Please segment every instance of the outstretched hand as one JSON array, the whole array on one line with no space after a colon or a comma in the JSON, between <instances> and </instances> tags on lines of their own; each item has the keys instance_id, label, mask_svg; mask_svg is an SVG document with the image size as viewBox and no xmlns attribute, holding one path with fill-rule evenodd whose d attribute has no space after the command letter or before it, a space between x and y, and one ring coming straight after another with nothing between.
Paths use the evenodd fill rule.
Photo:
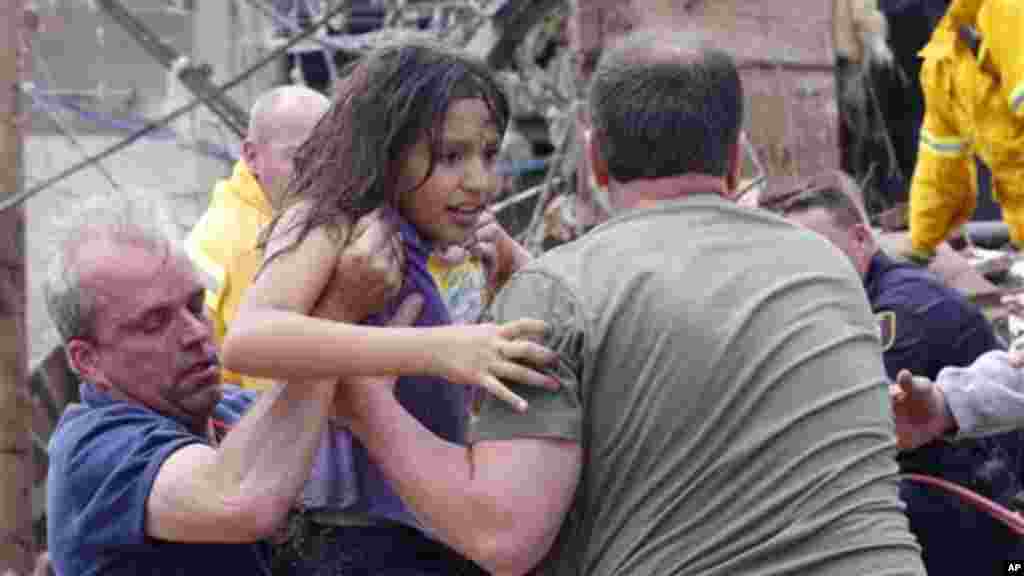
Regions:
<instances>
[{"instance_id":1,"label":"outstretched hand","mask_svg":"<svg viewBox=\"0 0 1024 576\"><path fill-rule=\"evenodd\" d=\"M947 431L955 427L955 422L947 406L941 388L926 378L913 376L908 370L901 370L898 374L895 384L890 385L889 392L894 414L898 446L902 450L914 449L942 436Z\"/></svg>"},{"instance_id":2,"label":"outstretched hand","mask_svg":"<svg viewBox=\"0 0 1024 576\"><path fill-rule=\"evenodd\" d=\"M447 352L438 358L441 364L438 372L448 380L454 383L481 387L521 412L528 408L526 401L503 384L503 380L555 390L561 386L558 380L539 371L541 367L552 364L557 358L555 352L538 343L544 336L547 326L543 321L532 319L522 319L499 325L491 323L450 327L446 328Z\"/></svg>"}]
</instances>

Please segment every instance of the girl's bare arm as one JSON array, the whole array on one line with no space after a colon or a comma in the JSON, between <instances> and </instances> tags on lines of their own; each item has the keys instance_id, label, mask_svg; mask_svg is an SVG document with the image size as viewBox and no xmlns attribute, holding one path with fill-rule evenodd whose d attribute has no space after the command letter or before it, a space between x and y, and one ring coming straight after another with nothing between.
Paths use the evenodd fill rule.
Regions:
<instances>
[{"instance_id":1,"label":"girl's bare arm","mask_svg":"<svg viewBox=\"0 0 1024 576\"><path fill-rule=\"evenodd\" d=\"M381 331L353 324L385 305L394 295L401 282L401 267L389 245L392 230L374 218L349 245L342 248L323 227L315 228L291 250L281 250L295 241L290 226L301 213L297 206L283 217L276 228L288 232L274 234L267 247L267 255L277 255L267 260L263 269L246 293L235 319L229 327L222 353L225 366L245 374L277 379L333 377L380 374L380 365L358 361L365 349L373 348L374 344L365 340L371 333Z\"/></svg>"},{"instance_id":2,"label":"girl's bare arm","mask_svg":"<svg viewBox=\"0 0 1024 576\"><path fill-rule=\"evenodd\" d=\"M394 375L437 375L456 383L481 386L520 407L524 403L501 383L500 378L532 385L555 387L558 382L516 361L540 364L551 360L554 353L524 338L537 338L543 334L544 323L526 319L501 326L490 324L473 326L433 328L378 328L353 324L390 300L401 283L400 265L389 243L394 233L380 220L373 222L342 250L324 229L313 230L295 249L270 260L247 293L224 341L223 361L226 368L251 376L289 380ZM330 320L313 316L326 313ZM273 254L274 244L268 247L268 254Z\"/></svg>"}]
</instances>

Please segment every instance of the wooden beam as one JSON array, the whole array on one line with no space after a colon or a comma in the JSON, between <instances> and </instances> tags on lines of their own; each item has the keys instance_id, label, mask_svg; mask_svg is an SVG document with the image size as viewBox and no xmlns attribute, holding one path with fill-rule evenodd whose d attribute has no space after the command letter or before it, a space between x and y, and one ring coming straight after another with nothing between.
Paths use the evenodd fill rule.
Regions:
<instances>
[{"instance_id":1,"label":"wooden beam","mask_svg":"<svg viewBox=\"0 0 1024 576\"><path fill-rule=\"evenodd\" d=\"M25 385L26 345L24 337L25 289L25 245L24 212L19 206L0 213L0 479L0 571L13 570L21 575L32 569L35 546L32 529L31 489L33 476L31 443L29 429L32 412ZM20 63L29 61L22 49L28 35L24 28L26 17L23 0L9 0L0 4L0 20L4 29L2 36L4 45L0 50L0 199L17 194L23 185L22 142L19 105Z\"/></svg>"}]
</instances>

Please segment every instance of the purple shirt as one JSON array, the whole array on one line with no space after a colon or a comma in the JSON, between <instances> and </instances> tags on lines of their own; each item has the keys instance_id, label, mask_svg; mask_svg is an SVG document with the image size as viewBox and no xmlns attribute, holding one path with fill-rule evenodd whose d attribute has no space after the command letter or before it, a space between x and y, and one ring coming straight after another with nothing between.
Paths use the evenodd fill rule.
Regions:
<instances>
[{"instance_id":1,"label":"purple shirt","mask_svg":"<svg viewBox=\"0 0 1024 576\"><path fill-rule=\"evenodd\" d=\"M392 489L363 446L344 429L337 429L322 442L320 457L303 495L306 507L344 510L390 520L423 529ZM466 389L436 377L403 377L398 380L396 393L399 401L418 421L445 440L462 443L464 437ZM396 215L406 254L406 267L403 285L398 295L384 312L368 318L365 325L384 325L391 318L404 298L413 293L420 293L424 299L422 313L414 325L423 327L448 325L452 323L448 310L427 267L427 263L432 247L411 224Z\"/></svg>"}]
</instances>

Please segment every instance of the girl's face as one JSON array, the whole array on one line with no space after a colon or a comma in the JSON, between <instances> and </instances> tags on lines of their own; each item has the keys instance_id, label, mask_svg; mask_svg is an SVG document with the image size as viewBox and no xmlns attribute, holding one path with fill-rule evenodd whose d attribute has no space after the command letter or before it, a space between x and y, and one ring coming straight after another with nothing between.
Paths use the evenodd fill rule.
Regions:
<instances>
[{"instance_id":1,"label":"girl's face","mask_svg":"<svg viewBox=\"0 0 1024 576\"><path fill-rule=\"evenodd\" d=\"M461 99L453 102L445 117L433 172L428 180L419 187L431 164L431 148L428 136L422 136L402 162L398 185L401 196L398 200L398 209L426 239L440 246L464 243L470 238L482 213L493 198L500 184L496 164L500 143L497 127L485 102L480 99Z\"/></svg>"}]
</instances>

